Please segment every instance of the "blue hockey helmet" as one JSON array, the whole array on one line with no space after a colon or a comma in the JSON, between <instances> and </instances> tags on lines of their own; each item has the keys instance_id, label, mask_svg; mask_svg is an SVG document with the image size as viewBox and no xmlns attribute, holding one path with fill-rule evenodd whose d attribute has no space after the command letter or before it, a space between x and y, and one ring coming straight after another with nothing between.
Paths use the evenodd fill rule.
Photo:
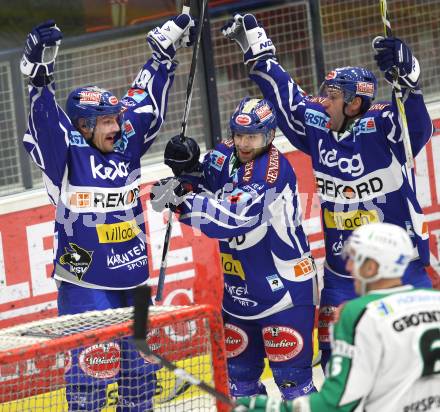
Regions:
<instances>
[{"instance_id":1,"label":"blue hockey helmet","mask_svg":"<svg viewBox=\"0 0 440 412\"><path fill-rule=\"evenodd\" d=\"M77 124L78 119L82 118L86 119L86 126L92 130L96 125L96 119L98 116L113 115L120 113L122 106L118 99L109 91L100 88L96 86L85 86L73 90L69 95L66 102L66 110L67 114L74 125Z\"/></svg>"},{"instance_id":2,"label":"blue hockey helmet","mask_svg":"<svg viewBox=\"0 0 440 412\"><path fill-rule=\"evenodd\" d=\"M277 125L275 111L272 103L265 99L259 99L246 97L241 100L230 119L230 129L232 138L234 133L249 134L255 134L262 133L265 139L266 146L271 135L271 131L276 129Z\"/></svg>"},{"instance_id":3,"label":"blue hockey helmet","mask_svg":"<svg viewBox=\"0 0 440 412\"><path fill-rule=\"evenodd\" d=\"M340 68L337 68L329 72L321 86L320 91L320 95L325 95L327 88L341 90L344 95L344 102L349 103L357 96L362 99L361 113L366 112L377 95L377 80L374 74L370 71L364 68L358 67L344 67Z\"/></svg>"}]
</instances>

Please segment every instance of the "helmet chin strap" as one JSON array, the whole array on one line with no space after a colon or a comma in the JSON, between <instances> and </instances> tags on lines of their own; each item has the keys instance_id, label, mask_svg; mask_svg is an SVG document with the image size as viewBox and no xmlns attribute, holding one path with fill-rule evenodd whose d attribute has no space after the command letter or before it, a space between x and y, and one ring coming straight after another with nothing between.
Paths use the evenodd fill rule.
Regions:
<instances>
[{"instance_id":1,"label":"helmet chin strap","mask_svg":"<svg viewBox=\"0 0 440 412\"><path fill-rule=\"evenodd\" d=\"M97 149L96 145L94 144L95 132L96 123L96 119L93 121L88 121L91 119L86 119L85 126L88 129L92 131L92 133L91 137L87 138L84 137L87 143L92 147L96 149Z\"/></svg>"},{"instance_id":2,"label":"helmet chin strap","mask_svg":"<svg viewBox=\"0 0 440 412\"><path fill-rule=\"evenodd\" d=\"M358 266L355 262L354 266L353 275L360 283L361 287L360 294L360 296L363 296L368 292L367 287L370 284L380 279L379 267L377 272L374 276L367 278L363 277L360 273L360 268L365 260Z\"/></svg>"},{"instance_id":3,"label":"helmet chin strap","mask_svg":"<svg viewBox=\"0 0 440 412\"><path fill-rule=\"evenodd\" d=\"M93 128L91 137L88 139L86 139L87 143L92 147L99 150L95 144L94 143L95 133L95 129Z\"/></svg>"},{"instance_id":4,"label":"helmet chin strap","mask_svg":"<svg viewBox=\"0 0 440 412\"><path fill-rule=\"evenodd\" d=\"M342 133L346 131L348 128L354 121L358 115L354 116L348 116L346 113L346 108L348 104L344 101L343 111L342 111L344 116L344 120L339 130L338 129L338 133Z\"/></svg>"}]
</instances>

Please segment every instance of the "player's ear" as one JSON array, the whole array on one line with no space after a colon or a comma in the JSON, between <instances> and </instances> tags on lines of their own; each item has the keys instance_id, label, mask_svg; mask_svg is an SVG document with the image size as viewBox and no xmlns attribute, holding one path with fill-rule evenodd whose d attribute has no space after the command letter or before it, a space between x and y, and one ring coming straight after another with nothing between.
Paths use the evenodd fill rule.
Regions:
<instances>
[{"instance_id":1,"label":"player's ear","mask_svg":"<svg viewBox=\"0 0 440 412\"><path fill-rule=\"evenodd\" d=\"M92 136L92 130L87 126L86 119L83 118L79 118L77 122L76 127L86 140L90 139Z\"/></svg>"},{"instance_id":2,"label":"player's ear","mask_svg":"<svg viewBox=\"0 0 440 412\"><path fill-rule=\"evenodd\" d=\"M374 276L377 274L379 266L377 262L376 261L372 259L368 259L365 263L365 269L364 276L365 278L369 278Z\"/></svg>"}]
</instances>

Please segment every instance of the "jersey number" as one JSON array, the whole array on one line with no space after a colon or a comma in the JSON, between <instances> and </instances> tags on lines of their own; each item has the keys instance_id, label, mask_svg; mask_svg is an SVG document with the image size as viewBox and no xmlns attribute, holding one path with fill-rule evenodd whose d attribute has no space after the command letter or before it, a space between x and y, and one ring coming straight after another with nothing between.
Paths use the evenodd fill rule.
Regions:
<instances>
[{"instance_id":1,"label":"jersey number","mask_svg":"<svg viewBox=\"0 0 440 412\"><path fill-rule=\"evenodd\" d=\"M434 329L430 329L423 333L420 339L420 348L423 361L423 368L422 377L440 373L440 328L436 328Z\"/></svg>"}]
</instances>

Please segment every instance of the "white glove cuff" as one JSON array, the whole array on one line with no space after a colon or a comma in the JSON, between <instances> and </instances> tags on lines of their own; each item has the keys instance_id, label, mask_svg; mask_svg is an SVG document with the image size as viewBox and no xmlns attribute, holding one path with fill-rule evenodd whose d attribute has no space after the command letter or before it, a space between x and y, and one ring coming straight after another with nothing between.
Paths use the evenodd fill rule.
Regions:
<instances>
[{"instance_id":1,"label":"white glove cuff","mask_svg":"<svg viewBox=\"0 0 440 412\"><path fill-rule=\"evenodd\" d=\"M27 76L34 77L35 74L38 68L38 64L33 63L28 60L26 56L27 55L23 55L20 64L20 69L23 74Z\"/></svg>"},{"instance_id":2,"label":"white glove cuff","mask_svg":"<svg viewBox=\"0 0 440 412\"><path fill-rule=\"evenodd\" d=\"M176 25L174 21L171 20L164 24L161 29L161 33L166 37L167 37L170 42L165 48L169 46L171 43L174 44L181 38L183 33L185 33L190 25L189 23L184 29L183 29L177 25Z\"/></svg>"},{"instance_id":3,"label":"white glove cuff","mask_svg":"<svg viewBox=\"0 0 440 412\"><path fill-rule=\"evenodd\" d=\"M414 83L417 83L418 80L420 75L420 68L418 60L413 56L412 61L412 71L407 76L410 81Z\"/></svg>"},{"instance_id":4,"label":"white glove cuff","mask_svg":"<svg viewBox=\"0 0 440 412\"><path fill-rule=\"evenodd\" d=\"M260 27L255 28L247 31L246 33L247 39L251 48L253 55L258 55L264 52L269 51L274 51L274 47L272 41L268 39L264 29Z\"/></svg>"},{"instance_id":5,"label":"white glove cuff","mask_svg":"<svg viewBox=\"0 0 440 412\"><path fill-rule=\"evenodd\" d=\"M56 57L58 52L60 41L57 41L55 46L50 46L44 47L41 60L43 62L30 62L25 54L22 57L20 64L20 69L23 74L32 78L34 78L39 70L40 66L44 66L47 77L53 73L49 73L49 69L48 65L54 63Z\"/></svg>"}]
</instances>

